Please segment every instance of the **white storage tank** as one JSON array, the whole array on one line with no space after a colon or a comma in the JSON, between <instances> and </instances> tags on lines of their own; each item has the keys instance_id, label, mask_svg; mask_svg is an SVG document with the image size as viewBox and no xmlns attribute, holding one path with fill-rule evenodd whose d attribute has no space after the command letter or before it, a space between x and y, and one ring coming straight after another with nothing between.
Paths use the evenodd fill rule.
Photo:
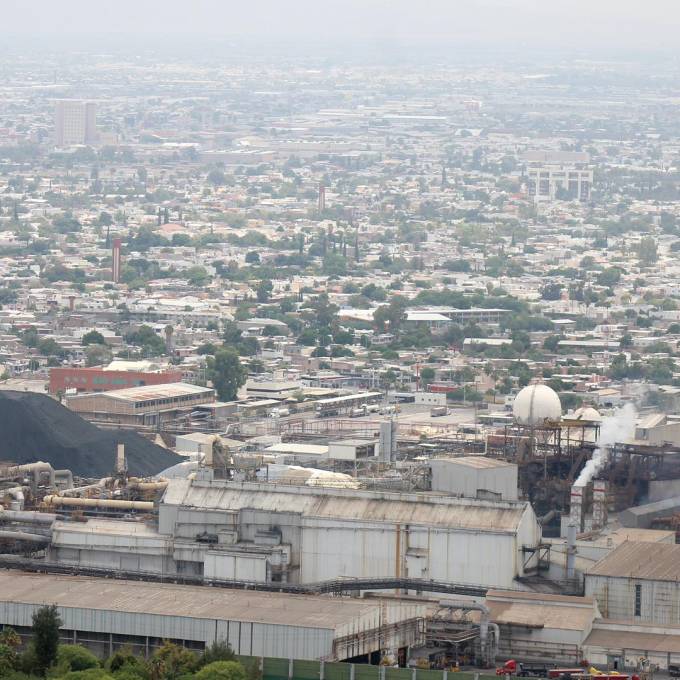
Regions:
<instances>
[{"instance_id":1,"label":"white storage tank","mask_svg":"<svg viewBox=\"0 0 680 680\"><path fill-rule=\"evenodd\" d=\"M517 394L513 403L513 416L518 423L529 426L537 426L542 425L547 421L560 421L562 413L562 408L559 396L552 388L543 384L533 384L525 387Z\"/></svg>"}]
</instances>

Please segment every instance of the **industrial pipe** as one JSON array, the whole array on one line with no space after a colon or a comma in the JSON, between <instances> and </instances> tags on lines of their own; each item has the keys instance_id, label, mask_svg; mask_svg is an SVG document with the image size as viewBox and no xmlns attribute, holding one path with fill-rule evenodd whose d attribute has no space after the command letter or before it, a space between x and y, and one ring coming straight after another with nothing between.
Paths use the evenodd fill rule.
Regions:
<instances>
[{"instance_id":1,"label":"industrial pipe","mask_svg":"<svg viewBox=\"0 0 680 680\"><path fill-rule=\"evenodd\" d=\"M495 662L495 654L492 656L490 652L492 651L488 644L488 633L490 614L489 608L485 605L480 603L455 600L443 600L438 603L440 607L452 609L458 609L466 611L473 610L480 611L480 647L481 655L485 664L491 664ZM499 637L497 638L493 649L497 648ZM499 636L499 629L496 625L496 635Z\"/></svg>"},{"instance_id":2,"label":"industrial pipe","mask_svg":"<svg viewBox=\"0 0 680 680\"><path fill-rule=\"evenodd\" d=\"M4 510L0 508L0 522L5 521L42 524L50 524L58 519L58 515L51 513L45 513L33 511Z\"/></svg>"},{"instance_id":3,"label":"industrial pipe","mask_svg":"<svg viewBox=\"0 0 680 680\"><path fill-rule=\"evenodd\" d=\"M154 503L145 501L114 500L110 499L76 498L64 497L56 495L48 495L42 501L47 505L74 507L86 507L95 508L141 510L151 512L154 508Z\"/></svg>"},{"instance_id":4,"label":"industrial pipe","mask_svg":"<svg viewBox=\"0 0 680 680\"><path fill-rule=\"evenodd\" d=\"M54 482L55 472L51 465L48 463L40 461L33 463L11 467L7 469L6 474L9 478L15 478L19 476L31 475L33 479L33 485L34 489L38 487L39 478L41 473L46 472L50 475L50 486L54 488Z\"/></svg>"},{"instance_id":5,"label":"industrial pipe","mask_svg":"<svg viewBox=\"0 0 680 680\"><path fill-rule=\"evenodd\" d=\"M142 491L151 491L164 490L168 485L168 480L161 480L153 482L147 482L137 481L128 483L127 488Z\"/></svg>"},{"instance_id":6,"label":"industrial pipe","mask_svg":"<svg viewBox=\"0 0 680 680\"><path fill-rule=\"evenodd\" d=\"M18 531L4 530L0 530L0 539L8 539L36 543L49 544L51 539L47 536Z\"/></svg>"},{"instance_id":7,"label":"industrial pipe","mask_svg":"<svg viewBox=\"0 0 680 680\"><path fill-rule=\"evenodd\" d=\"M577 527L574 522L570 522L567 528L567 546L566 569L566 575L567 579L573 579L575 575L576 543Z\"/></svg>"},{"instance_id":8,"label":"industrial pipe","mask_svg":"<svg viewBox=\"0 0 680 680\"><path fill-rule=\"evenodd\" d=\"M73 474L70 469L64 469L62 470L54 470L55 482L56 483L57 478L66 478L66 488L72 488L74 483Z\"/></svg>"},{"instance_id":9,"label":"industrial pipe","mask_svg":"<svg viewBox=\"0 0 680 680\"><path fill-rule=\"evenodd\" d=\"M78 487L74 487L72 486L61 491L58 495L65 496L77 496L83 493L94 490L99 490L106 487L109 483L113 481L113 477L105 477L95 483Z\"/></svg>"},{"instance_id":10,"label":"industrial pipe","mask_svg":"<svg viewBox=\"0 0 680 680\"><path fill-rule=\"evenodd\" d=\"M23 510L25 498L22 486L16 486L1 490L1 494L9 496L14 500L10 502L10 508L13 510Z\"/></svg>"}]
</instances>

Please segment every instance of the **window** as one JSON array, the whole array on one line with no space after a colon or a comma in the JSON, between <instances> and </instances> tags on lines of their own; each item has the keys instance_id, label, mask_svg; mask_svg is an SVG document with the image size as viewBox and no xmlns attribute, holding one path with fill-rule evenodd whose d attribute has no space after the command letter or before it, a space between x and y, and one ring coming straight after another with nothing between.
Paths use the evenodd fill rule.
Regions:
<instances>
[{"instance_id":1,"label":"window","mask_svg":"<svg viewBox=\"0 0 680 680\"><path fill-rule=\"evenodd\" d=\"M635 587L634 616L641 616L641 593L642 587L640 584L636 584Z\"/></svg>"}]
</instances>

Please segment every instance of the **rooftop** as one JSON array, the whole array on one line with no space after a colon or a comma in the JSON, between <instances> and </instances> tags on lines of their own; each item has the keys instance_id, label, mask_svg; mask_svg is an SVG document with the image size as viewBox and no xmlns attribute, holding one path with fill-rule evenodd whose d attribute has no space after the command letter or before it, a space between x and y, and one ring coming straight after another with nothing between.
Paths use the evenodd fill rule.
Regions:
<instances>
[{"instance_id":1,"label":"rooftop","mask_svg":"<svg viewBox=\"0 0 680 680\"><path fill-rule=\"evenodd\" d=\"M200 386L187 383L168 383L158 385L133 387L97 394L98 397L132 402L158 399L165 398L175 398L187 395L200 394L210 395L215 392L210 388ZM92 394L84 394L67 397L70 400L74 400L86 398L90 398Z\"/></svg>"},{"instance_id":2,"label":"rooftop","mask_svg":"<svg viewBox=\"0 0 680 680\"><path fill-rule=\"evenodd\" d=\"M0 602L6 602L42 605L47 602L63 608L75 608L167 616L184 616L200 619L243 621L326 629L332 630L365 616L374 616L377 621L380 617L381 603L363 600L224 589L83 577L30 574L14 571L0 572Z\"/></svg>"},{"instance_id":3,"label":"rooftop","mask_svg":"<svg viewBox=\"0 0 680 680\"><path fill-rule=\"evenodd\" d=\"M544 594L491 590L487 592L486 603L490 610L492 620L499 624L510 624L578 631L588 630L598 613L593 597L578 597Z\"/></svg>"},{"instance_id":4,"label":"rooftop","mask_svg":"<svg viewBox=\"0 0 680 680\"><path fill-rule=\"evenodd\" d=\"M444 462L456 465L460 465L472 468L482 469L514 467L514 464L481 455L475 456L466 456L447 458L434 458L433 461Z\"/></svg>"},{"instance_id":5,"label":"rooftop","mask_svg":"<svg viewBox=\"0 0 680 680\"><path fill-rule=\"evenodd\" d=\"M680 581L680 545L661 543L655 544L653 550L653 559L650 559L650 546L648 542L625 541L592 567L585 575L590 576L602 576L667 581Z\"/></svg>"},{"instance_id":6,"label":"rooftop","mask_svg":"<svg viewBox=\"0 0 680 680\"><path fill-rule=\"evenodd\" d=\"M356 522L374 522L411 524L442 527L453 530L478 530L497 533L516 533L525 512L530 511L529 503L512 501L491 501L416 493L393 493L359 490L316 489L303 486L292 487L241 482L224 483L219 481L208 482L193 480L171 480L161 502L170 505L184 505L197 508L216 508L228 512L237 512L243 508L276 512L291 512L310 518L339 519Z\"/></svg>"}]
</instances>

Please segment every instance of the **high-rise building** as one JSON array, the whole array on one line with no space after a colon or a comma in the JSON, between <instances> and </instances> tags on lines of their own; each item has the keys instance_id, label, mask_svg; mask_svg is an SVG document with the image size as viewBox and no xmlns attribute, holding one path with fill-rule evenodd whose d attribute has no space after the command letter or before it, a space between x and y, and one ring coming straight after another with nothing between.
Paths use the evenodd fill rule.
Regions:
<instances>
[{"instance_id":1,"label":"high-rise building","mask_svg":"<svg viewBox=\"0 0 680 680\"><path fill-rule=\"evenodd\" d=\"M553 151L551 152L529 152L523 155L523 159L526 164L525 184L528 196L537 201L560 199L586 201L590 199L593 180L593 171L590 165L590 155L584 152L569 152Z\"/></svg>"},{"instance_id":2,"label":"high-rise building","mask_svg":"<svg viewBox=\"0 0 680 680\"><path fill-rule=\"evenodd\" d=\"M60 146L65 146L81 144L92 144L97 141L96 118L96 103L82 100L56 100L55 105L55 145Z\"/></svg>"},{"instance_id":3,"label":"high-rise building","mask_svg":"<svg viewBox=\"0 0 680 680\"><path fill-rule=\"evenodd\" d=\"M117 284L120 280L121 266L121 246L122 242L120 238L116 238L113 240L112 251L112 281Z\"/></svg>"}]
</instances>

